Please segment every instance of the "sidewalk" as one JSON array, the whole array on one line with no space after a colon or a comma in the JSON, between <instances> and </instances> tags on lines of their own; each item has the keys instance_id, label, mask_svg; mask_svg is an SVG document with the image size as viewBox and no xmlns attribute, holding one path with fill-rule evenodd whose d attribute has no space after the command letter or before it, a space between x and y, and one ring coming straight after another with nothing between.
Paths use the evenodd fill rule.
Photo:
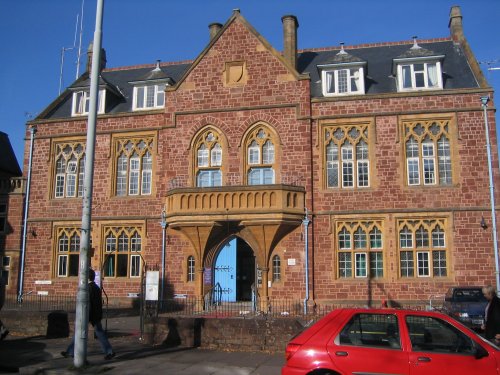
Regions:
<instances>
[{"instance_id":1,"label":"sidewalk","mask_svg":"<svg viewBox=\"0 0 500 375\"><path fill-rule=\"evenodd\" d=\"M73 368L73 358L62 358L59 352L64 351L71 338L55 339L47 339L43 337L24 337L8 336L5 340L0 342L0 373L43 374L93 374L97 373L114 374L143 374L145 370L149 373L180 375L198 375L202 374L221 375L279 375L281 367L284 362L284 354L275 354L204 350L196 348L168 348L164 346L150 346L140 342L139 317L117 317L108 321L108 329L110 340L114 350L117 354L113 360L105 361L98 342L93 337L93 330L89 329L88 351L87 358L89 365L82 369L77 370Z\"/></svg>"}]
</instances>

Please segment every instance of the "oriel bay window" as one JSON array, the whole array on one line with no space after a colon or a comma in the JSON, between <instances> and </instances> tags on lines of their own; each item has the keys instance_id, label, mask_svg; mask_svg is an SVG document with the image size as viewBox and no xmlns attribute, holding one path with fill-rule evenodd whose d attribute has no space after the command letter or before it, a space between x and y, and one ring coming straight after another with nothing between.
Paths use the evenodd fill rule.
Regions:
<instances>
[{"instance_id":1,"label":"oriel bay window","mask_svg":"<svg viewBox=\"0 0 500 375\"><path fill-rule=\"evenodd\" d=\"M369 126L369 122L364 123L329 126L323 126L323 144L325 156L325 179L327 188L365 188L370 186Z\"/></svg>"},{"instance_id":2,"label":"oriel bay window","mask_svg":"<svg viewBox=\"0 0 500 375\"><path fill-rule=\"evenodd\" d=\"M142 228L132 227L109 227L104 229L104 255L103 268L104 276L109 277L120 277L125 278L140 277L141 274L142 260L141 256L142 252Z\"/></svg>"},{"instance_id":3,"label":"oriel bay window","mask_svg":"<svg viewBox=\"0 0 500 375\"><path fill-rule=\"evenodd\" d=\"M85 162L85 143L79 142L74 142L57 143L54 148L54 198L66 198L83 197L83 189Z\"/></svg>"},{"instance_id":4,"label":"oriel bay window","mask_svg":"<svg viewBox=\"0 0 500 375\"><path fill-rule=\"evenodd\" d=\"M400 270L400 277L404 278L411 277L445 277L448 275L447 266L447 249L448 245L445 233L445 219L424 219L414 220L408 219L398 221Z\"/></svg>"},{"instance_id":5,"label":"oriel bay window","mask_svg":"<svg viewBox=\"0 0 500 375\"><path fill-rule=\"evenodd\" d=\"M247 185L257 185L274 184L276 179L275 174L275 146L276 142L275 138L269 129L265 126L261 125L256 127L250 132L246 142L246 155Z\"/></svg>"},{"instance_id":6,"label":"oriel bay window","mask_svg":"<svg viewBox=\"0 0 500 375\"><path fill-rule=\"evenodd\" d=\"M452 152L450 132L451 120L449 119L427 120L415 120L403 121L404 137L404 144L406 160L406 170L407 184L410 186L417 186L452 185Z\"/></svg>"},{"instance_id":7,"label":"oriel bay window","mask_svg":"<svg viewBox=\"0 0 500 375\"><path fill-rule=\"evenodd\" d=\"M221 142L222 142L220 134L211 127L200 134L195 144L195 165L196 187L205 187L222 186L223 149Z\"/></svg>"},{"instance_id":8,"label":"oriel bay window","mask_svg":"<svg viewBox=\"0 0 500 375\"><path fill-rule=\"evenodd\" d=\"M384 248L382 230L382 222L378 220L373 221L341 222L336 223L337 245L337 266L339 278L364 278L369 277L378 278L384 276L384 261L383 250Z\"/></svg>"},{"instance_id":9,"label":"oriel bay window","mask_svg":"<svg viewBox=\"0 0 500 375\"><path fill-rule=\"evenodd\" d=\"M153 137L143 137L139 138L115 139L115 145L116 169L115 192L116 196L130 196L151 195L153 183L152 179L153 171L153 146L154 142Z\"/></svg>"}]
</instances>

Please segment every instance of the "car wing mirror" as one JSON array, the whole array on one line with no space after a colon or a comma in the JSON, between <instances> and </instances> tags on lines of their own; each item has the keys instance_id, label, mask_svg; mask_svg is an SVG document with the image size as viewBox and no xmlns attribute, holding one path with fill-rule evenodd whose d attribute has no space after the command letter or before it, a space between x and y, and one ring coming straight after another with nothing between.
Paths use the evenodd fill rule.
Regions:
<instances>
[{"instance_id":1,"label":"car wing mirror","mask_svg":"<svg viewBox=\"0 0 500 375\"><path fill-rule=\"evenodd\" d=\"M475 344L475 351L474 355L476 359L480 359L488 356L488 352L485 348L480 345L476 343Z\"/></svg>"}]
</instances>

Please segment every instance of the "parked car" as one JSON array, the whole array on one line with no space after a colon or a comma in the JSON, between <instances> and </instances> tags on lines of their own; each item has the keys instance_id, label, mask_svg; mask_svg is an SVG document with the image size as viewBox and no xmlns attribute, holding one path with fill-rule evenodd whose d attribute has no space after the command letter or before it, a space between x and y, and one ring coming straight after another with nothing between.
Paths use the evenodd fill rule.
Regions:
<instances>
[{"instance_id":1,"label":"parked car","mask_svg":"<svg viewBox=\"0 0 500 375\"><path fill-rule=\"evenodd\" d=\"M444 312L461 322L472 329L479 330L484 322L485 309L488 302L482 292L482 287L450 287L445 296L443 307Z\"/></svg>"},{"instance_id":2,"label":"parked car","mask_svg":"<svg viewBox=\"0 0 500 375\"><path fill-rule=\"evenodd\" d=\"M286 347L286 362L282 370L282 375L320 375L375 374L440 375L447 373L455 375L477 374L486 375L497 375L500 364L500 349L464 326L449 316L438 312L391 309L336 309L291 340Z\"/></svg>"}]
</instances>

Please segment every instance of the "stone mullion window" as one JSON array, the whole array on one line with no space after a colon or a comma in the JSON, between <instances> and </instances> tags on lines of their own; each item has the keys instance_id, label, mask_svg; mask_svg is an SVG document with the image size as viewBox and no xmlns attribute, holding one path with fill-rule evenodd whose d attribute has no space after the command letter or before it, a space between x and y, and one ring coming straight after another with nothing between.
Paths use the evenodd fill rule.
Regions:
<instances>
[{"instance_id":1,"label":"stone mullion window","mask_svg":"<svg viewBox=\"0 0 500 375\"><path fill-rule=\"evenodd\" d=\"M57 277L74 277L78 276L79 266L80 240L80 230L77 228L57 228L56 233L56 265L57 269L56 273Z\"/></svg>"},{"instance_id":2,"label":"stone mullion window","mask_svg":"<svg viewBox=\"0 0 500 375\"><path fill-rule=\"evenodd\" d=\"M273 282L277 282L281 280L281 260L279 256L280 255L274 255L272 259L272 271L273 269L272 276L272 280Z\"/></svg>"},{"instance_id":3,"label":"stone mullion window","mask_svg":"<svg viewBox=\"0 0 500 375\"><path fill-rule=\"evenodd\" d=\"M246 179L248 185L257 185L274 184L276 180L275 171L276 151L275 147L276 143L276 139L266 126L261 125L254 128L249 134L246 139Z\"/></svg>"},{"instance_id":4,"label":"stone mullion window","mask_svg":"<svg viewBox=\"0 0 500 375\"><path fill-rule=\"evenodd\" d=\"M223 149L221 145L221 139L220 134L212 129L207 129L199 135L195 143L194 151L195 153L194 174L197 187L205 187L222 186Z\"/></svg>"},{"instance_id":5,"label":"stone mullion window","mask_svg":"<svg viewBox=\"0 0 500 375\"><path fill-rule=\"evenodd\" d=\"M452 177L451 143L450 134L450 119L442 120L427 120L423 121L417 120L403 122L403 131L406 160L406 168L407 184L410 186L417 186L452 185Z\"/></svg>"},{"instance_id":6,"label":"stone mullion window","mask_svg":"<svg viewBox=\"0 0 500 375\"><path fill-rule=\"evenodd\" d=\"M195 259L193 256L189 256L187 260L187 281L189 282L193 282L195 279Z\"/></svg>"},{"instance_id":7,"label":"stone mullion window","mask_svg":"<svg viewBox=\"0 0 500 375\"><path fill-rule=\"evenodd\" d=\"M115 140L115 170L116 172L114 188L116 196L126 196L151 195L153 184L152 178L153 174L153 151L154 137L143 137L141 138L124 138Z\"/></svg>"},{"instance_id":8,"label":"stone mullion window","mask_svg":"<svg viewBox=\"0 0 500 375\"><path fill-rule=\"evenodd\" d=\"M74 198L83 196L83 189L85 157L85 144L81 142L56 143L54 150L54 198Z\"/></svg>"},{"instance_id":9,"label":"stone mullion window","mask_svg":"<svg viewBox=\"0 0 500 375\"><path fill-rule=\"evenodd\" d=\"M104 232L103 255L104 253L103 272L105 277L132 278L141 276L142 262L142 251L143 245L142 240L143 236L141 227L105 227Z\"/></svg>"},{"instance_id":10,"label":"stone mullion window","mask_svg":"<svg viewBox=\"0 0 500 375\"><path fill-rule=\"evenodd\" d=\"M383 247L382 222L378 220L370 221L363 220L354 222L339 221L336 225L337 241L337 251L338 272L337 276L340 278L353 278L380 277L384 277Z\"/></svg>"},{"instance_id":11,"label":"stone mullion window","mask_svg":"<svg viewBox=\"0 0 500 375\"><path fill-rule=\"evenodd\" d=\"M407 219L398 221L399 247L400 277L404 278L413 277L445 277L448 275L447 266L447 245L445 230L446 224L445 219L420 219L416 220Z\"/></svg>"},{"instance_id":12,"label":"stone mullion window","mask_svg":"<svg viewBox=\"0 0 500 375\"><path fill-rule=\"evenodd\" d=\"M364 188L370 186L370 172L369 149L368 124L345 124L347 125L329 126L323 127L323 147L325 154L326 175L325 178L327 188Z\"/></svg>"}]
</instances>

